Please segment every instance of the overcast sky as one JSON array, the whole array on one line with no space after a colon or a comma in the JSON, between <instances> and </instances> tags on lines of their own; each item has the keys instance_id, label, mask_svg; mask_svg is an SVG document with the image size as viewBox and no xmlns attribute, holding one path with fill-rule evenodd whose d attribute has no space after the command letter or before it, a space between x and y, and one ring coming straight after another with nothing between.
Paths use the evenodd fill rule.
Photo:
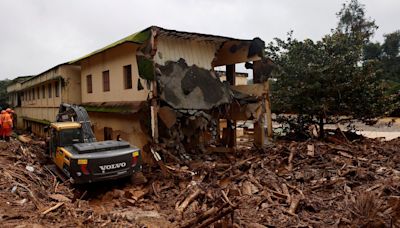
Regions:
<instances>
[{"instance_id":1,"label":"overcast sky","mask_svg":"<svg viewBox=\"0 0 400 228\"><path fill-rule=\"evenodd\" d=\"M77 58L151 25L156 25L170 29L220 35L248 39L259 37L268 43L275 37L284 38L289 30L294 30L294 36L299 39L309 38L318 39L335 27L337 22L335 13L339 11L344 0L253 0L169 0L142 0L138 1L130 0L0 0L0 79L13 78L17 76L38 74L58 64ZM379 28L374 38L382 42L382 35L400 29L400 0L360 0L366 7L367 16L375 19Z\"/></svg>"}]
</instances>

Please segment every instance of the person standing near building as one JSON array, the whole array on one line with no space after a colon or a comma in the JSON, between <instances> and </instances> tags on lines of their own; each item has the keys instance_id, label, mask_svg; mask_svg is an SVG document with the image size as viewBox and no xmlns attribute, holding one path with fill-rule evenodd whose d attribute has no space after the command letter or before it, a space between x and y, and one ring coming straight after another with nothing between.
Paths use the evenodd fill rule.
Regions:
<instances>
[{"instance_id":1,"label":"person standing near building","mask_svg":"<svg viewBox=\"0 0 400 228\"><path fill-rule=\"evenodd\" d=\"M7 109L5 112L4 109L1 113L2 130L2 134L5 140L8 141L9 141L12 131L13 123L12 118L10 113L11 111L11 109Z\"/></svg>"},{"instance_id":2,"label":"person standing near building","mask_svg":"<svg viewBox=\"0 0 400 228\"><path fill-rule=\"evenodd\" d=\"M10 109L12 108L8 108L7 107L6 112L9 113L12 121L12 129L13 129L15 125L16 127L15 121L16 117L15 119L15 114L14 110Z\"/></svg>"}]
</instances>

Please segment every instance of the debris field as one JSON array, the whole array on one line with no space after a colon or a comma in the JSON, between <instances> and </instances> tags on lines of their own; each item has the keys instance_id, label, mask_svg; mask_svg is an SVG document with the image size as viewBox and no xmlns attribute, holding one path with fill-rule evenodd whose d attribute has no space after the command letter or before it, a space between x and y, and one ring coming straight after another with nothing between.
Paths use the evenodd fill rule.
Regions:
<instances>
[{"instance_id":1,"label":"debris field","mask_svg":"<svg viewBox=\"0 0 400 228\"><path fill-rule=\"evenodd\" d=\"M279 140L263 148L257 148L251 145L240 147L234 151L192 154L190 161L165 158L165 166L161 170L157 165L144 167L144 175L147 179L147 183L132 183L128 180L79 186L72 185L67 181L63 182L46 169L47 160L43 143L34 140L23 142L14 139L9 142L0 142L0 224L4 227L72 227L211 227L386 227L400 227L400 138L389 141L382 141L378 139L357 138L349 140L341 135L333 135L322 141L311 140L299 142Z\"/></svg>"}]
</instances>

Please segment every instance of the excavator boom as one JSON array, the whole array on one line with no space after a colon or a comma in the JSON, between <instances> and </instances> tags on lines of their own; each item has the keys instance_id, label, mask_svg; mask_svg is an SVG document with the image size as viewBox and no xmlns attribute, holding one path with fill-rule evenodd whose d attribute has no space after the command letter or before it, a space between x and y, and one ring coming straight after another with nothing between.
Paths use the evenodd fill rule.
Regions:
<instances>
[{"instance_id":1,"label":"excavator boom","mask_svg":"<svg viewBox=\"0 0 400 228\"><path fill-rule=\"evenodd\" d=\"M91 127L91 122L87 112L86 109L80 106L68 104L66 103L61 103L60 107L59 108L59 112L56 117L56 121L59 122L79 122L82 126L83 138L85 143L91 142L95 142L97 141Z\"/></svg>"}]
</instances>

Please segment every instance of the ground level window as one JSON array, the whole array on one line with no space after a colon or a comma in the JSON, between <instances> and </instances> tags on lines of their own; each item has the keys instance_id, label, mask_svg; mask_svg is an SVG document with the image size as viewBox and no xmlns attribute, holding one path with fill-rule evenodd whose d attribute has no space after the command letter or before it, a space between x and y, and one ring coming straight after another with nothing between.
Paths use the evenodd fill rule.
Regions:
<instances>
[{"instance_id":1,"label":"ground level window","mask_svg":"<svg viewBox=\"0 0 400 228\"><path fill-rule=\"evenodd\" d=\"M112 140L112 130L113 132L112 128L106 127L104 127L104 140Z\"/></svg>"}]
</instances>

